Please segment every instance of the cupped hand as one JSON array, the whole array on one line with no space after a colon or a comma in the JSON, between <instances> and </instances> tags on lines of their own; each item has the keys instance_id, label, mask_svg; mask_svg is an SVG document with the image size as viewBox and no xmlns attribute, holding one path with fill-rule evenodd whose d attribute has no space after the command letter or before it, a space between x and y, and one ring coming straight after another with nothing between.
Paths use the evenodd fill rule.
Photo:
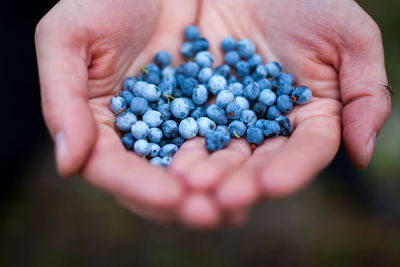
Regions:
<instances>
[{"instance_id":1,"label":"cupped hand","mask_svg":"<svg viewBox=\"0 0 400 267\"><path fill-rule=\"evenodd\" d=\"M165 223L179 223L199 227L241 223L245 219L247 209L256 201L262 198L287 195L299 189L331 161L337 150L342 136L350 159L356 167L365 167L371 158L375 138L390 112L390 99L382 84L387 83L379 28L352 0L333 1L322 0L306 1L285 0L263 1L168 1L90 0L82 1L62 0L42 20L37 27L36 44L42 95L42 106L45 119L56 145L56 158L60 174L67 175L79 172L92 184L114 195L120 204L146 218ZM216 63L223 62L218 42L228 34L238 38L249 37L255 41L259 53L267 60L279 60L284 66L286 71L294 75L298 83L308 85L313 90L313 99L308 105L296 107L289 115L295 130L290 138L282 137L267 140L253 152L244 140L233 140L227 149L208 155L201 138L186 142L174 158L168 171L153 167L130 151L125 151L112 124L106 121L114 118L108 107L108 100L121 86L124 77L135 74L140 67L151 61L155 52L164 48L172 53L175 66L183 60L178 53L184 27L192 23L198 24L203 35L209 39L212 53L216 56Z\"/></svg>"}]
</instances>

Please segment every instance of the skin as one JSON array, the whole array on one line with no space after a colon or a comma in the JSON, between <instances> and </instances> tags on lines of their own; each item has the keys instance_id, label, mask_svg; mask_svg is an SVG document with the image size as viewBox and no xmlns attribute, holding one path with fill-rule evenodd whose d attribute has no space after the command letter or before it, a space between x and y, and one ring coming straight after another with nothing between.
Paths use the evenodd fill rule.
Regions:
<instances>
[{"instance_id":1,"label":"skin","mask_svg":"<svg viewBox=\"0 0 400 267\"><path fill-rule=\"evenodd\" d=\"M381 35L378 26L353 0L319 0L201 1L61 0L38 24L35 38L39 69L44 117L56 145L56 158L59 171L64 176L80 173L87 182L115 196L118 203L139 215L160 223L185 225L190 227L207 228L241 224L245 222L249 208L260 200L287 196L299 190L332 161L342 141L352 164L360 169L366 167L372 156L375 139L390 113L390 99L388 91L381 84L387 84ZM304 84L312 88L313 98L309 104L295 107L289 115L294 129L292 136L269 139L252 152L246 141L233 139L226 149L210 154L205 150L204 139L196 138L185 143L175 156L167 172L153 166L131 152L125 151L112 123L106 121L115 118L108 106L108 101L121 86L124 77L136 74L140 67L151 61L157 50L164 49L171 52L175 66L184 59L178 54L184 27L192 23L198 24L203 35L209 39L211 52L215 57L214 67L224 59L218 45L223 37L250 38L256 43L258 53L268 60L278 60L299 84Z\"/></svg>"}]
</instances>

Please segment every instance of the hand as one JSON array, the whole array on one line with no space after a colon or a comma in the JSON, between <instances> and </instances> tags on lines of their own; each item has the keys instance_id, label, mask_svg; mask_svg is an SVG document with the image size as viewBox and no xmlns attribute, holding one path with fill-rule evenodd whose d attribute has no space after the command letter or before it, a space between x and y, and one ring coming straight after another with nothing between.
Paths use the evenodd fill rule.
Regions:
<instances>
[{"instance_id":1,"label":"hand","mask_svg":"<svg viewBox=\"0 0 400 267\"><path fill-rule=\"evenodd\" d=\"M373 149L366 152L364 136L380 129L390 109L390 103L383 90L375 90L375 82L386 83L381 43L371 36L370 27L379 38L379 32L369 18L351 1L341 1L346 12L350 3L359 14L355 17L370 23L362 23L364 30L349 30L347 44L341 31L337 33L340 46L330 42L319 33L331 34L328 29L337 29L331 20L335 13L324 18L333 25L318 28L311 22L310 13L318 17L313 6L299 6L292 9L307 15L301 23L304 29L292 28L300 21L284 7L291 1L254 3L241 6L246 2L228 3L206 1L202 3L173 1L164 2L132 1L73 1L63 0L39 23L36 40L44 117L56 144L57 163L61 174L68 175L80 171L87 181L113 194L122 204L142 216L164 223L181 221L192 226L215 226L223 222L238 223L243 221L247 207L262 196L285 195L297 189L333 159L340 141L340 95L346 106L343 111L344 140L353 161L359 166L366 166ZM183 27L196 21L196 10L202 33L210 39L213 53L220 53L217 47L220 39L225 35L246 36L256 40L258 50L268 59L279 59L299 81L311 87L315 97L311 103L292 112L291 119L296 129L289 141L285 137L269 140L251 155L248 145L239 140L231 143L227 150L208 155L201 139L187 142L177 154L168 173L153 167L130 152L125 151L112 125L105 122L113 117L108 108L108 100L119 87L123 78L130 75L152 59L153 54L161 48L171 51L176 65ZM267 18L264 22L253 20L254 15ZM356 125L354 115L360 116L361 126ZM358 71L365 63L369 67L362 72ZM366 36L349 36L352 31ZM340 69L340 80L335 69ZM278 188L275 181L282 181ZM362 112L368 108L371 113Z\"/></svg>"}]
</instances>

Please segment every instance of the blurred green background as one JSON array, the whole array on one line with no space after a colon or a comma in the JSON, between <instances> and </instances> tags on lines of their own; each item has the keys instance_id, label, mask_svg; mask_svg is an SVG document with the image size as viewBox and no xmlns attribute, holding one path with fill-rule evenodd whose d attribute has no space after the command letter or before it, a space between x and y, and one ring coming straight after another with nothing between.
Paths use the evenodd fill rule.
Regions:
<instances>
[{"instance_id":1,"label":"blurred green background","mask_svg":"<svg viewBox=\"0 0 400 267\"><path fill-rule=\"evenodd\" d=\"M244 227L205 232L167 228L145 221L118 206L111 197L91 187L77 177L67 180L60 178L56 174L51 143L49 139L39 146L23 169L24 181L2 206L0 226L0 266L209 266L400 266L400 144L399 140L400 124L399 96L400 92L400 46L400 0L363 1L358 2L376 21L382 30L388 76L394 91L392 114L377 140L375 154L369 167L362 171L355 170L339 158L308 187L300 193L285 200L267 202L253 209L250 220Z\"/></svg>"}]
</instances>

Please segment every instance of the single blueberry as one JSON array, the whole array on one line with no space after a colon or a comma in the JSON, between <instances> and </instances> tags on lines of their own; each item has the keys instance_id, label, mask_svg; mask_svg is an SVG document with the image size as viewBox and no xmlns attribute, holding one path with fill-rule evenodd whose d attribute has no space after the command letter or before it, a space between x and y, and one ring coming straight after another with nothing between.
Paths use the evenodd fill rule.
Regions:
<instances>
[{"instance_id":1,"label":"single blueberry","mask_svg":"<svg viewBox=\"0 0 400 267\"><path fill-rule=\"evenodd\" d=\"M236 98L236 96L240 96L243 95L243 85L239 82L233 82L228 85L228 89Z\"/></svg>"},{"instance_id":2,"label":"single blueberry","mask_svg":"<svg viewBox=\"0 0 400 267\"><path fill-rule=\"evenodd\" d=\"M168 66L172 61L172 58L169 52L164 50L162 50L157 53L156 54L154 58L154 62L158 65L162 67Z\"/></svg>"},{"instance_id":3,"label":"single blueberry","mask_svg":"<svg viewBox=\"0 0 400 267\"><path fill-rule=\"evenodd\" d=\"M174 145L176 144L169 143L171 144L167 144L161 147L159 154L162 157L168 156L171 157L175 154L174 153L178 151L178 146Z\"/></svg>"},{"instance_id":4,"label":"single blueberry","mask_svg":"<svg viewBox=\"0 0 400 267\"><path fill-rule=\"evenodd\" d=\"M245 87L250 84L254 82L254 80L252 76L248 75L247 75L243 77L242 77L241 81L244 87Z\"/></svg>"},{"instance_id":5,"label":"single blueberry","mask_svg":"<svg viewBox=\"0 0 400 267\"><path fill-rule=\"evenodd\" d=\"M267 106L270 106L274 104L277 98L275 93L269 89L266 89L262 90L258 98L258 100Z\"/></svg>"},{"instance_id":6,"label":"single blueberry","mask_svg":"<svg viewBox=\"0 0 400 267\"><path fill-rule=\"evenodd\" d=\"M202 68L198 74L197 77L200 83L207 83L213 74L213 70L211 68L207 67L203 68Z\"/></svg>"},{"instance_id":7,"label":"single blueberry","mask_svg":"<svg viewBox=\"0 0 400 267\"><path fill-rule=\"evenodd\" d=\"M250 100L256 100L260 93L260 91L258 83L254 82L252 82L244 88L244 96L248 98Z\"/></svg>"},{"instance_id":8,"label":"single blueberry","mask_svg":"<svg viewBox=\"0 0 400 267\"><path fill-rule=\"evenodd\" d=\"M242 39L238 41L236 45L236 48L240 56L244 58L249 58L254 54L255 50L255 45L251 40L247 39Z\"/></svg>"},{"instance_id":9,"label":"single blueberry","mask_svg":"<svg viewBox=\"0 0 400 267\"><path fill-rule=\"evenodd\" d=\"M129 112L123 112L119 114L116 119L116 126L120 131L125 132L129 132L131 129L132 124L137 121L137 118L133 113Z\"/></svg>"},{"instance_id":10,"label":"single blueberry","mask_svg":"<svg viewBox=\"0 0 400 267\"><path fill-rule=\"evenodd\" d=\"M281 83L277 89L276 92L278 96L285 95L291 95L291 94L293 90L293 86L291 84L287 83Z\"/></svg>"},{"instance_id":11,"label":"single blueberry","mask_svg":"<svg viewBox=\"0 0 400 267\"><path fill-rule=\"evenodd\" d=\"M163 104L158 107L157 111L161 113L163 117L163 120L168 120L170 118L171 114L171 109L170 104L166 103L167 104Z\"/></svg>"},{"instance_id":12,"label":"single blueberry","mask_svg":"<svg viewBox=\"0 0 400 267\"><path fill-rule=\"evenodd\" d=\"M132 93L133 93L133 88L136 82L137 81L135 77L128 77L124 79L123 86L124 90L126 90Z\"/></svg>"},{"instance_id":13,"label":"single blueberry","mask_svg":"<svg viewBox=\"0 0 400 267\"><path fill-rule=\"evenodd\" d=\"M221 42L221 49L226 52L230 51L234 49L235 49L236 44L236 40L234 38L230 37L225 37Z\"/></svg>"},{"instance_id":14,"label":"single blueberry","mask_svg":"<svg viewBox=\"0 0 400 267\"><path fill-rule=\"evenodd\" d=\"M149 133L147 137L148 141L155 143L159 143L163 137L163 133L162 133L161 129L157 128L150 128L149 131Z\"/></svg>"},{"instance_id":15,"label":"single blueberry","mask_svg":"<svg viewBox=\"0 0 400 267\"><path fill-rule=\"evenodd\" d=\"M234 97L233 93L228 90L221 90L217 95L216 100L216 104L220 107L224 109L228 106L228 104L232 103L234 99Z\"/></svg>"},{"instance_id":16,"label":"single blueberry","mask_svg":"<svg viewBox=\"0 0 400 267\"><path fill-rule=\"evenodd\" d=\"M233 120L239 119L243 110L239 104L235 102L231 102L233 103L228 104L226 108L226 112L230 120L231 119L235 119Z\"/></svg>"},{"instance_id":17,"label":"single blueberry","mask_svg":"<svg viewBox=\"0 0 400 267\"><path fill-rule=\"evenodd\" d=\"M250 104L249 102L245 97L241 96L237 96L236 98L235 96L235 102L240 105L240 106L242 110L246 110L250 108Z\"/></svg>"},{"instance_id":18,"label":"single blueberry","mask_svg":"<svg viewBox=\"0 0 400 267\"><path fill-rule=\"evenodd\" d=\"M162 158L158 157L156 157L152 158L149 162L151 162L149 163L155 166L161 166L161 164Z\"/></svg>"},{"instance_id":19,"label":"single blueberry","mask_svg":"<svg viewBox=\"0 0 400 267\"><path fill-rule=\"evenodd\" d=\"M143 139L138 139L134 144L134 150L137 155L142 156L146 156L150 154L150 145L147 141Z\"/></svg>"},{"instance_id":20,"label":"single blueberry","mask_svg":"<svg viewBox=\"0 0 400 267\"><path fill-rule=\"evenodd\" d=\"M157 85L159 84L161 79L159 74L155 72L151 72L147 74L145 74L145 81L150 84Z\"/></svg>"},{"instance_id":21,"label":"single blueberry","mask_svg":"<svg viewBox=\"0 0 400 267\"><path fill-rule=\"evenodd\" d=\"M225 77L226 78L230 75L231 69L227 64L223 64L215 68L214 73L216 75L220 75Z\"/></svg>"},{"instance_id":22,"label":"single blueberry","mask_svg":"<svg viewBox=\"0 0 400 267\"><path fill-rule=\"evenodd\" d=\"M253 54L248 60L249 67L253 69L254 68L259 65L262 64L262 57L258 54Z\"/></svg>"},{"instance_id":23,"label":"single blueberry","mask_svg":"<svg viewBox=\"0 0 400 267\"><path fill-rule=\"evenodd\" d=\"M226 140L225 134L221 131L211 131L213 132L209 132L205 137L206 137L206 142L205 140L207 150L208 150L211 152L219 150L223 148L227 145Z\"/></svg>"},{"instance_id":24,"label":"single blueberry","mask_svg":"<svg viewBox=\"0 0 400 267\"><path fill-rule=\"evenodd\" d=\"M191 113L191 117L192 117L196 120L201 117L207 116L206 115L206 113L204 108L200 106L196 107Z\"/></svg>"},{"instance_id":25,"label":"single blueberry","mask_svg":"<svg viewBox=\"0 0 400 267\"><path fill-rule=\"evenodd\" d=\"M133 92L134 96L139 97L143 96L142 95L143 90L147 87L148 83L144 81L137 81L134 86L133 88Z\"/></svg>"},{"instance_id":26,"label":"single blueberry","mask_svg":"<svg viewBox=\"0 0 400 267\"><path fill-rule=\"evenodd\" d=\"M272 61L274 62L270 62L265 65L266 68L269 76L275 78L279 78L282 73L282 66L278 62Z\"/></svg>"},{"instance_id":27,"label":"single blueberry","mask_svg":"<svg viewBox=\"0 0 400 267\"><path fill-rule=\"evenodd\" d=\"M309 102L312 97L312 93L310 89L310 88L303 86L299 86L294 89L291 95L292 97L291 96L292 101L293 101L298 104L305 104Z\"/></svg>"},{"instance_id":28,"label":"single blueberry","mask_svg":"<svg viewBox=\"0 0 400 267\"><path fill-rule=\"evenodd\" d=\"M188 25L190 26L187 26L184 32L184 37L186 40L193 41L198 40L200 36L200 32L197 26L193 25Z\"/></svg>"},{"instance_id":29,"label":"single blueberry","mask_svg":"<svg viewBox=\"0 0 400 267\"><path fill-rule=\"evenodd\" d=\"M238 120L235 120L231 122L228 127L230 135L233 137L239 138L243 136L245 136L244 135L246 131L246 126L243 122Z\"/></svg>"},{"instance_id":30,"label":"single blueberry","mask_svg":"<svg viewBox=\"0 0 400 267\"><path fill-rule=\"evenodd\" d=\"M278 97L277 100L276 99L278 109L283 113L288 113L292 110L293 106L293 104L290 97L287 95L282 95Z\"/></svg>"},{"instance_id":31,"label":"single blueberry","mask_svg":"<svg viewBox=\"0 0 400 267\"><path fill-rule=\"evenodd\" d=\"M157 127L161 125L163 121L163 117L161 113L157 111L153 110L150 109L144 113L142 120L150 127Z\"/></svg>"},{"instance_id":32,"label":"single blueberry","mask_svg":"<svg viewBox=\"0 0 400 267\"><path fill-rule=\"evenodd\" d=\"M166 156L162 158L160 163L162 167L166 168L169 167L170 163L171 165L172 157L168 156Z\"/></svg>"},{"instance_id":33,"label":"single blueberry","mask_svg":"<svg viewBox=\"0 0 400 267\"><path fill-rule=\"evenodd\" d=\"M173 138L171 142L176 145L176 146L181 147L186 140L182 136L178 136L174 138Z\"/></svg>"},{"instance_id":34,"label":"single blueberry","mask_svg":"<svg viewBox=\"0 0 400 267\"><path fill-rule=\"evenodd\" d=\"M193 47L196 52L208 50L209 46L209 44L208 40L204 38L201 38L193 42Z\"/></svg>"},{"instance_id":35,"label":"single blueberry","mask_svg":"<svg viewBox=\"0 0 400 267\"><path fill-rule=\"evenodd\" d=\"M110 99L110 108L115 114L119 112L120 112L126 108L126 104L124 98L123 98L119 96L114 96L114 97Z\"/></svg>"},{"instance_id":36,"label":"single blueberry","mask_svg":"<svg viewBox=\"0 0 400 267\"><path fill-rule=\"evenodd\" d=\"M241 77L248 75L250 71L249 66L249 65L246 61L240 60L235 63L235 69L238 76Z\"/></svg>"},{"instance_id":37,"label":"single blueberry","mask_svg":"<svg viewBox=\"0 0 400 267\"><path fill-rule=\"evenodd\" d=\"M175 68L171 66L166 66L161 70L161 74L163 78L171 76L174 76L175 74Z\"/></svg>"},{"instance_id":38,"label":"single blueberry","mask_svg":"<svg viewBox=\"0 0 400 267\"><path fill-rule=\"evenodd\" d=\"M142 93L142 97L149 101L150 102L156 101L161 95L161 91L159 87L154 84L149 84L143 89Z\"/></svg>"},{"instance_id":39,"label":"single blueberry","mask_svg":"<svg viewBox=\"0 0 400 267\"><path fill-rule=\"evenodd\" d=\"M153 157L157 157L159 155L160 147L158 144L154 143L149 143L150 149L150 151L149 156L155 158Z\"/></svg>"},{"instance_id":40,"label":"single blueberry","mask_svg":"<svg viewBox=\"0 0 400 267\"><path fill-rule=\"evenodd\" d=\"M194 104L198 105L202 105L203 104L207 101L208 97L208 91L206 87L204 85L200 84L195 87L193 91L192 99L194 103Z\"/></svg>"},{"instance_id":41,"label":"single blueberry","mask_svg":"<svg viewBox=\"0 0 400 267\"><path fill-rule=\"evenodd\" d=\"M262 129L264 134L266 138L278 136L280 132L280 126L278 122L273 120L265 120L262 126Z\"/></svg>"},{"instance_id":42,"label":"single blueberry","mask_svg":"<svg viewBox=\"0 0 400 267\"><path fill-rule=\"evenodd\" d=\"M227 64L231 66L235 66L235 65L240 59L240 57L237 51L231 51L227 52L224 56L224 60Z\"/></svg>"},{"instance_id":43,"label":"single blueberry","mask_svg":"<svg viewBox=\"0 0 400 267\"><path fill-rule=\"evenodd\" d=\"M274 105L273 105L269 107L267 111L267 119L270 120L276 120L274 119L281 115L282 115L279 109Z\"/></svg>"},{"instance_id":44,"label":"single blueberry","mask_svg":"<svg viewBox=\"0 0 400 267\"><path fill-rule=\"evenodd\" d=\"M198 81L195 78L191 77L187 77L189 78L185 78L184 81L183 86L181 88L183 95L187 96L188 97L192 97L194 88L198 85Z\"/></svg>"},{"instance_id":45,"label":"single blueberry","mask_svg":"<svg viewBox=\"0 0 400 267\"><path fill-rule=\"evenodd\" d=\"M130 91L123 90L125 91L121 91L119 94L120 97L124 98L127 108L129 107L132 100L134 96Z\"/></svg>"},{"instance_id":46,"label":"single blueberry","mask_svg":"<svg viewBox=\"0 0 400 267\"><path fill-rule=\"evenodd\" d=\"M241 115L240 117L240 121L242 121L246 126L250 126L256 123L257 119L257 117L254 111L247 109L248 110L243 110Z\"/></svg>"},{"instance_id":47,"label":"single blueberry","mask_svg":"<svg viewBox=\"0 0 400 267\"><path fill-rule=\"evenodd\" d=\"M190 108L186 100L182 98L177 98L171 102L171 110L172 114L175 118L182 119L188 116L190 111Z\"/></svg>"},{"instance_id":48,"label":"single blueberry","mask_svg":"<svg viewBox=\"0 0 400 267\"><path fill-rule=\"evenodd\" d=\"M215 95L217 94L222 90L228 89L227 88L227 83L225 77L224 77L220 75L215 75L210 78L208 83L210 90L211 93Z\"/></svg>"},{"instance_id":49,"label":"single blueberry","mask_svg":"<svg viewBox=\"0 0 400 267\"><path fill-rule=\"evenodd\" d=\"M224 110L215 104L211 104L211 105L207 107L206 112L208 117L212 120L218 124L223 124L223 125L227 124L228 120L227 115L226 115Z\"/></svg>"},{"instance_id":50,"label":"single blueberry","mask_svg":"<svg viewBox=\"0 0 400 267\"><path fill-rule=\"evenodd\" d=\"M281 115L274 120L279 123L280 129L279 135L284 136L288 136L291 134L292 130L291 122L290 121L286 116L282 115Z\"/></svg>"},{"instance_id":51,"label":"single blueberry","mask_svg":"<svg viewBox=\"0 0 400 267\"><path fill-rule=\"evenodd\" d=\"M181 45L180 52L184 57L189 58L193 57L195 53L195 51L192 43L190 42L185 42Z\"/></svg>"},{"instance_id":52,"label":"single blueberry","mask_svg":"<svg viewBox=\"0 0 400 267\"><path fill-rule=\"evenodd\" d=\"M259 118L264 118L267 110L267 106L262 102L257 102L253 107L252 109L255 113L258 119Z\"/></svg>"},{"instance_id":53,"label":"single blueberry","mask_svg":"<svg viewBox=\"0 0 400 267\"><path fill-rule=\"evenodd\" d=\"M132 150L134 142L134 141L133 137L131 133L126 133L121 140L124 146L127 150Z\"/></svg>"},{"instance_id":54,"label":"single blueberry","mask_svg":"<svg viewBox=\"0 0 400 267\"><path fill-rule=\"evenodd\" d=\"M265 78L264 78L257 80L258 85L259 83L260 90L269 89L271 89L272 88L271 81Z\"/></svg>"},{"instance_id":55,"label":"single blueberry","mask_svg":"<svg viewBox=\"0 0 400 267\"><path fill-rule=\"evenodd\" d=\"M198 132L198 126L196 120L191 117L188 117L184 119L179 123L179 132L182 137L186 139L190 139L194 138L197 134Z\"/></svg>"},{"instance_id":56,"label":"single blueberry","mask_svg":"<svg viewBox=\"0 0 400 267\"><path fill-rule=\"evenodd\" d=\"M132 136L137 139L143 139L147 137L149 133L149 127L145 122L141 121L137 121L132 124L131 129Z\"/></svg>"},{"instance_id":57,"label":"single blueberry","mask_svg":"<svg viewBox=\"0 0 400 267\"><path fill-rule=\"evenodd\" d=\"M208 132L213 131L216 129L216 125L214 121L213 121L207 117L201 117L196 120L196 121L198 125L198 134L201 136L206 136Z\"/></svg>"},{"instance_id":58,"label":"single blueberry","mask_svg":"<svg viewBox=\"0 0 400 267\"><path fill-rule=\"evenodd\" d=\"M201 51L197 53L195 57L195 62L201 67L211 67L213 64L213 58L211 54L207 51Z\"/></svg>"},{"instance_id":59,"label":"single blueberry","mask_svg":"<svg viewBox=\"0 0 400 267\"><path fill-rule=\"evenodd\" d=\"M178 134L178 125L176 121L172 120L167 120L162 124L161 129L163 133L163 135L167 138L173 138L177 136Z\"/></svg>"},{"instance_id":60,"label":"single blueberry","mask_svg":"<svg viewBox=\"0 0 400 267\"><path fill-rule=\"evenodd\" d=\"M188 61L190 62L185 63L183 69L183 74L187 77L196 77L198 73L200 68L198 64L194 62Z\"/></svg>"},{"instance_id":61,"label":"single blueberry","mask_svg":"<svg viewBox=\"0 0 400 267\"><path fill-rule=\"evenodd\" d=\"M247 129L246 134L246 138L249 143L259 145L263 143L264 137L263 131L259 128L252 126L251 126Z\"/></svg>"},{"instance_id":62,"label":"single blueberry","mask_svg":"<svg viewBox=\"0 0 400 267\"><path fill-rule=\"evenodd\" d=\"M130 107L131 112L136 115L139 116L143 115L148 109L149 108L147 100L141 97L134 97L131 102Z\"/></svg>"},{"instance_id":63,"label":"single blueberry","mask_svg":"<svg viewBox=\"0 0 400 267\"><path fill-rule=\"evenodd\" d=\"M266 68L262 65L258 65L255 70L255 74L257 78L257 80L260 79L265 78L267 76L267 72Z\"/></svg>"}]
</instances>

